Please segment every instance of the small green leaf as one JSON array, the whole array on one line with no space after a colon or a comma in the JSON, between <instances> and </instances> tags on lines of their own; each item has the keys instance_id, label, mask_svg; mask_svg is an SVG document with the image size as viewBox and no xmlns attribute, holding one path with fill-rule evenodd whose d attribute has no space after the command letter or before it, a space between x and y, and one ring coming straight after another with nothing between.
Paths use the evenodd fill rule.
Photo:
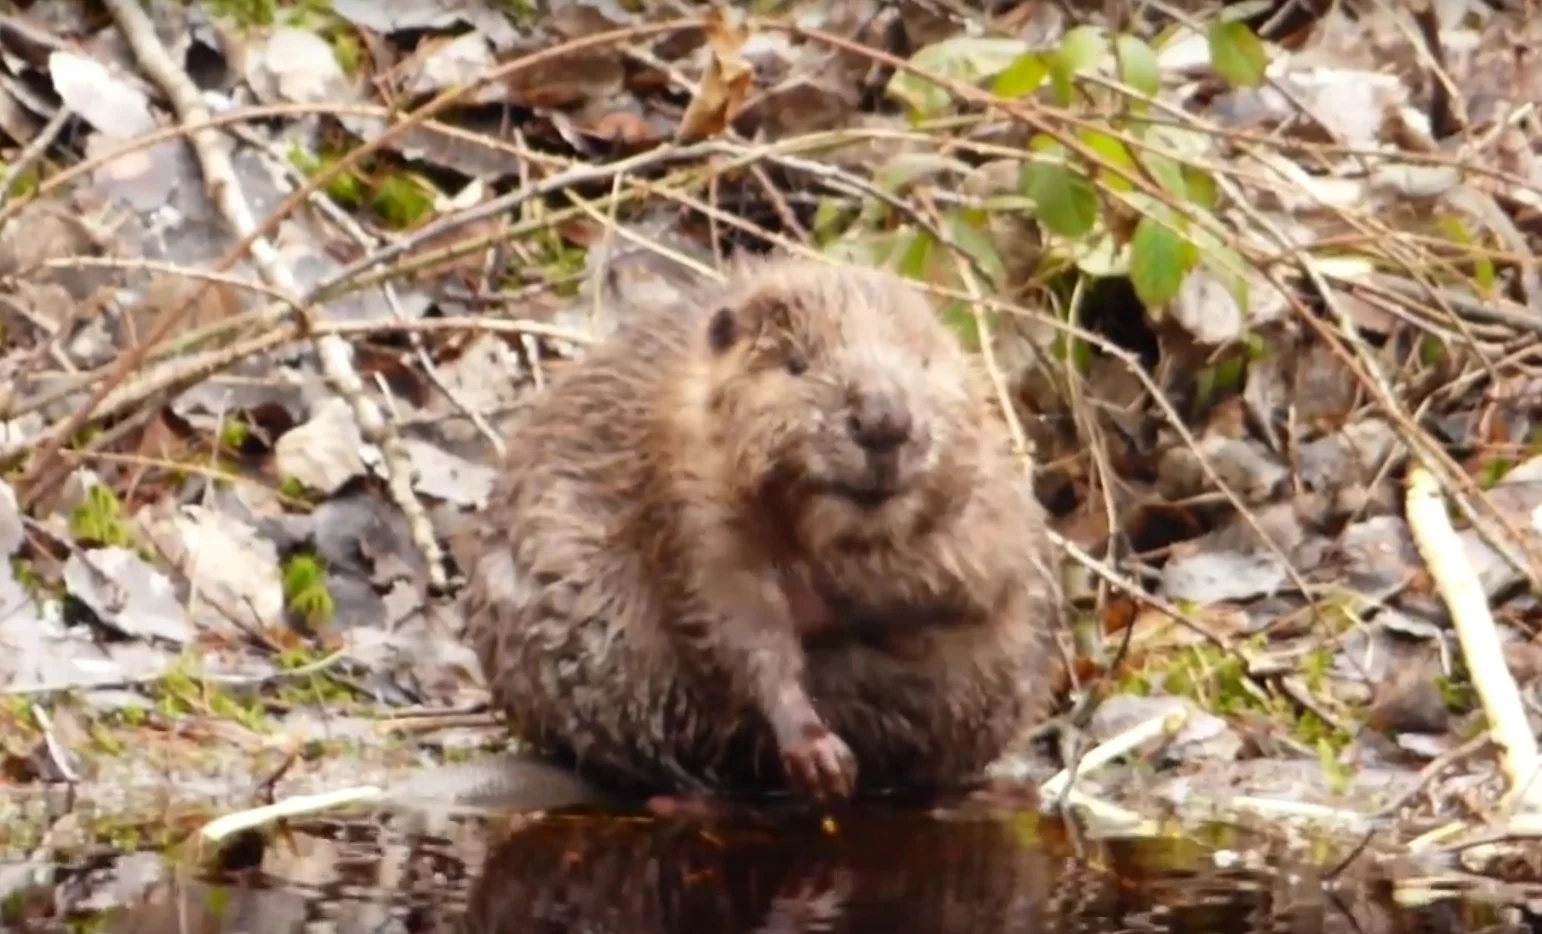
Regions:
<instances>
[{"instance_id":1,"label":"small green leaf","mask_svg":"<svg viewBox=\"0 0 1542 934\"><path fill-rule=\"evenodd\" d=\"M1248 331L1243 334L1242 340L1247 359L1250 361L1266 359L1268 352L1268 348L1262 336L1252 331Z\"/></svg>"},{"instance_id":2,"label":"small green leaf","mask_svg":"<svg viewBox=\"0 0 1542 934\"><path fill-rule=\"evenodd\" d=\"M1163 224L1148 216L1141 219L1132 238L1129 275L1137 295L1148 310L1155 310L1164 307L1175 298L1186 274L1196 261L1198 252L1188 241Z\"/></svg>"},{"instance_id":3,"label":"small green leaf","mask_svg":"<svg viewBox=\"0 0 1542 934\"><path fill-rule=\"evenodd\" d=\"M1491 258L1474 252L1473 256L1475 285L1481 294L1491 295L1497 283L1495 266ZM1454 216L1445 216L1437 220L1437 228L1456 244L1466 247L1472 247L1475 243L1475 238L1461 218Z\"/></svg>"},{"instance_id":4,"label":"small green leaf","mask_svg":"<svg viewBox=\"0 0 1542 934\"><path fill-rule=\"evenodd\" d=\"M874 175L874 181L886 192L895 193L910 184L925 177L946 172L968 173L972 167L960 160L933 152L905 152L897 155L878 168Z\"/></svg>"},{"instance_id":5,"label":"small green leaf","mask_svg":"<svg viewBox=\"0 0 1542 934\"><path fill-rule=\"evenodd\" d=\"M1139 155L1140 161L1152 178L1161 188L1177 197L1185 200L1189 198L1186 181L1182 169L1182 164L1164 154L1147 149L1141 149Z\"/></svg>"},{"instance_id":6,"label":"small green leaf","mask_svg":"<svg viewBox=\"0 0 1542 934\"><path fill-rule=\"evenodd\" d=\"M1240 388L1246 372L1246 358L1242 355L1235 355L1226 358L1215 364L1215 388L1222 392L1229 392Z\"/></svg>"},{"instance_id":7,"label":"small green leaf","mask_svg":"<svg viewBox=\"0 0 1542 934\"><path fill-rule=\"evenodd\" d=\"M1043 83L1049 72L1049 67L1040 53L1032 52L1020 56L998 75L993 83L992 90L996 96L1006 99L1015 99L1034 93Z\"/></svg>"},{"instance_id":8,"label":"small green leaf","mask_svg":"<svg viewBox=\"0 0 1542 934\"><path fill-rule=\"evenodd\" d=\"M1029 50L1026 43L1017 39L963 36L947 39L920 49L910 60L915 67L961 83L975 85L1004 71ZM886 92L908 105L914 113L923 116L933 115L945 109L951 100L949 92L937 83L912 72L899 70L889 82Z\"/></svg>"},{"instance_id":9,"label":"small green leaf","mask_svg":"<svg viewBox=\"0 0 1542 934\"><path fill-rule=\"evenodd\" d=\"M831 197L819 199L812 223L812 231L817 241L824 244L831 238L839 233L837 228L845 211L845 206L841 200Z\"/></svg>"},{"instance_id":10,"label":"small green leaf","mask_svg":"<svg viewBox=\"0 0 1542 934\"><path fill-rule=\"evenodd\" d=\"M1196 227L1190 232L1194 234L1193 241L1198 251L1199 260L1223 286L1238 304L1246 318L1249 309L1247 269L1246 263L1237 251L1208 232Z\"/></svg>"},{"instance_id":11,"label":"small green leaf","mask_svg":"<svg viewBox=\"0 0 1542 934\"><path fill-rule=\"evenodd\" d=\"M1005 266L987 231L971 222L964 212L957 212L948 218L949 235L961 251L968 254L989 277L991 285L999 288L1005 284L1007 276Z\"/></svg>"},{"instance_id":12,"label":"small green leaf","mask_svg":"<svg viewBox=\"0 0 1542 934\"><path fill-rule=\"evenodd\" d=\"M1108 41L1102 30L1095 26L1083 25L1072 29L1065 34L1055 54L1060 57L1073 75L1087 70L1097 65L1109 47Z\"/></svg>"},{"instance_id":13,"label":"small green leaf","mask_svg":"<svg viewBox=\"0 0 1542 934\"><path fill-rule=\"evenodd\" d=\"M1063 155L1065 149L1058 140L1048 134L1040 133L1031 138L1029 142L1029 152Z\"/></svg>"},{"instance_id":14,"label":"small green leaf","mask_svg":"<svg viewBox=\"0 0 1542 934\"><path fill-rule=\"evenodd\" d=\"M1072 105L1074 97L1072 81L1073 72L1063 56L1054 55L1049 58L1049 71L1051 83L1056 103L1064 107Z\"/></svg>"},{"instance_id":15,"label":"small green leaf","mask_svg":"<svg viewBox=\"0 0 1542 934\"><path fill-rule=\"evenodd\" d=\"M1480 294L1487 296L1493 296L1498 285L1497 275L1495 265L1491 257L1484 255L1479 255L1474 258L1475 268L1475 283Z\"/></svg>"},{"instance_id":16,"label":"small green leaf","mask_svg":"<svg viewBox=\"0 0 1542 934\"><path fill-rule=\"evenodd\" d=\"M921 229L908 235L909 243L902 242L902 249L895 250L899 255L898 271L905 277L919 281L926 281L931 252L935 241L931 234Z\"/></svg>"},{"instance_id":17,"label":"small green leaf","mask_svg":"<svg viewBox=\"0 0 1542 934\"><path fill-rule=\"evenodd\" d=\"M951 300L944 306L942 318L955 332L966 349L973 351L980 348L980 332L978 320L965 302L958 300Z\"/></svg>"},{"instance_id":18,"label":"small green leaf","mask_svg":"<svg viewBox=\"0 0 1542 934\"><path fill-rule=\"evenodd\" d=\"M1136 164L1128 148L1121 140L1107 133L1092 129L1083 129L1077 133L1082 143L1097 156L1105 165L1120 169L1128 175L1137 175ZM1125 177L1114 172L1106 171L1104 165L1098 165L1095 169L1107 187L1116 190L1130 190L1133 186Z\"/></svg>"},{"instance_id":19,"label":"small green leaf","mask_svg":"<svg viewBox=\"0 0 1542 934\"><path fill-rule=\"evenodd\" d=\"M1216 21L1208 28L1207 35L1213 69L1232 85L1251 88L1260 85L1263 81L1268 62L1267 54L1262 42L1245 23L1239 20Z\"/></svg>"},{"instance_id":20,"label":"small green leaf","mask_svg":"<svg viewBox=\"0 0 1542 934\"><path fill-rule=\"evenodd\" d=\"M1155 97L1160 91L1160 68L1158 58L1150 46L1136 36L1122 34L1115 39L1115 47L1119 62L1121 82L1149 97Z\"/></svg>"},{"instance_id":21,"label":"small green leaf","mask_svg":"<svg viewBox=\"0 0 1542 934\"><path fill-rule=\"evenodd\" d=\"M1191 203L1207 210L1214 210L1219 200L1219 189L1214 177L1209 171L1184 164L1181 169L1184 183L1184 188Z\"/></svg>"},{"instance_id":22,"label":"small green leaf","mask_svg":"<svg viewBox=\"0 0 1542 934\"><path fill-rule=\"evenodd\" d=\"M1052 233L1069 238L1079 238L1090 231L1096 221L1099 205L1097 192L1087 179L1070 171L1065 165L1051 162L1026 163L1022 177L1023 193L1034 200L1039 219Z\"/></svg>"},{"instance_id":23,"label":"small green leaf","mask_svg":"<svg viewBox=\"0 0 1542 934\"><path fill-rule=\"evenodd\" d=\"M1049 73L1057 101L1062 105L1071 105L1073 97L1072 78L1097 64L1108 47L1107 40L1100 29L1090 26L1080 26L1068 32L1059 46L1048 57Z\"/></svg>"},{"instance_id":24,"label":"small green leaf","mask_svg":"<svg viewBox=\"0 0 1542 934\"><path fill-rule=\"evenodd\" d=\"M1068 252L1075 268L1089 278L1096 279L1128 276L1128 251L1125 244L1108 231L1104 230L1071 242Z\"/></svg>"}]
</instances>

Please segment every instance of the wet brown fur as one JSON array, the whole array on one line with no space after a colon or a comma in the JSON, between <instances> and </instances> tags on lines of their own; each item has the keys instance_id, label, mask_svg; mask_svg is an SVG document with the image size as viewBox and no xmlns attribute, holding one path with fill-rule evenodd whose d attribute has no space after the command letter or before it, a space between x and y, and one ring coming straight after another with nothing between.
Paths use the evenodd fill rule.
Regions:
<instances>
[{"instance_id":1,"label":"wet brown fur","mask_svg":"<svg viewBox=\"0 0 1542 934\"><path fill-rule=\"evenodd\" d=\"M936 787L968 782L1045 712L1057 589L1041 511L998 419L988 415L983 382L922 293L891 274L781 259L748 261L680 307L641 313L557 378L514 432L490 505L455 551L467 575L467 628L494 695L518 735L598 777L660 791L754 791L786 787L777 748L829 730L855 757L857 786ZM911 434L885 459L866 455L848 421L857 412L910 420ZM861 496L880 487L889 494L881 505L862 505Z\"/></svg>"}]
</instances>

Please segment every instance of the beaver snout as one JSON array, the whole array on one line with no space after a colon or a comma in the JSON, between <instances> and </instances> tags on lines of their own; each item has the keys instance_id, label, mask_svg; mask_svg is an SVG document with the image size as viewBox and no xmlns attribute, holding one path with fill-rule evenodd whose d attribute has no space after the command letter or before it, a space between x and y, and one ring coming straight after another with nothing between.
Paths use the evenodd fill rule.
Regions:
<instances>
[{"instance_id":1,"label":"beaver snout","mask_svg":"<svg viewBox=\"0 0 1542 934\"><path fill-rule=\"evenodd\" d=\"M857 397L848 417L848 429L854 441L871 454L889 454L911 439L914 421L911 411L891 394L871 393Z\"/></svg>"}]
</instances>

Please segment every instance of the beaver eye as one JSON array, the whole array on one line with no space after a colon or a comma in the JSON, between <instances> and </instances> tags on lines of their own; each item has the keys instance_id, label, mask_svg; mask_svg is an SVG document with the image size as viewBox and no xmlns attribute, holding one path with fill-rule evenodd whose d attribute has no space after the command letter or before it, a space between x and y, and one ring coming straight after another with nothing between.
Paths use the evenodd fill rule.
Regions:
<instances>
[{"instance_id":1,"label":"beaver eye","mask_svg":"<svg viewBox=\"0 0 1542 934\"><path fill-rule=\"evenodd\" d=\"M798 376L806 372L808 365L806 358L800 354L789 354L784 363L787 372L791 375Z\"/></svg>"}]
</instances>

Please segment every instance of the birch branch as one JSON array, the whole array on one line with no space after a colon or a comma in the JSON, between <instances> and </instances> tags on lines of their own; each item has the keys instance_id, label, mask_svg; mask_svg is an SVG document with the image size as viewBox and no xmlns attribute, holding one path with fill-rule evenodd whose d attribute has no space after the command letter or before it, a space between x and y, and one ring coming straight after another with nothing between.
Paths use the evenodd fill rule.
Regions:
<instances>
[{"instance_id":1,"label":"birch branch","mask_svg":"<svg viewBox=\"0 0 1542 934\"><path fill-rule=\"evenodd\" d=\"M441 590L446 583L441 552L425 510L412 487L413 476L409 451L381 409L366 393L365 384L353 365L351 345L335 334L319 334L314 331L315 311L299 303L303 290L268 239L259 236L252 241L251 255L264 282L288 300L302 332L310 335L324 378L350 405L363 437L382 452L389 494L408 521L414 542L425 560L430 586ZM141 67L170 100L179 121L185 124L208 124L212 117L191 79L169 56L145 10L135 0L104 0ZM230 143L220 132L208 125L189 134L210 196L234 234L245 239L258 228L230 158Z\"/></svg>"}]
</instances>

